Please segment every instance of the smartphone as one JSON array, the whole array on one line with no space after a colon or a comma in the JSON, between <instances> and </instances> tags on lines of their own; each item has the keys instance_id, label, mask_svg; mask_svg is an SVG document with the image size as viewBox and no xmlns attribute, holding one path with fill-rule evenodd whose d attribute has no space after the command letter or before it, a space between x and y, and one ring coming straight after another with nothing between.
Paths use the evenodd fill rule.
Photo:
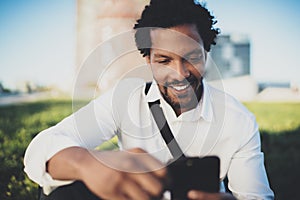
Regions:
<instances>
[{"instance_id":1,"label":"smartphone","mask_svg":"<svg viewBox=\"0 0 300 200\"><path fill-rule=\"evenodd\" d=\"M216 156L201 157L203 158L195 157L187 157L181 158L175 161L170 163L167 168L168 170L169 179L167 188L171 193L172 200L180 200L187 199L187 192L192 189L199 190L212 193L219 192L220 180L219 176L220 174L220 159Z\"/></svg>"}]
</instances>

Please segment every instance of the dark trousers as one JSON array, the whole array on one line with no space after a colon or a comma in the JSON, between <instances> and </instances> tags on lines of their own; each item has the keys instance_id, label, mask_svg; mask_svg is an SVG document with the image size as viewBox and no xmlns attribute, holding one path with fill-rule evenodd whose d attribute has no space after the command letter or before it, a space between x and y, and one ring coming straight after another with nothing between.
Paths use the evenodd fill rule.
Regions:
<instances>
[{"instance_id":1,"label":"dark trousers","mask_svg":"<svg viewBox=\"0 0 300 200\"><path fill-rule=\"evenodd\" d=\"M79 181L75 181L75 182L69 185L62 186L57 188L48 195L43 194L43 192L42 188L39 188L39 200L100 200L100 199L87 189L87 188L83 183Z\"/></svg>"},{"instance_id":2,"label":"dark trousers","mask_svg":"<svg viewBox=\"0 0 300 200\"><path fill-rule=\"evenodd\" d=\"M87 189L87 188L83 183L79 181L75 181L75 182L69 185L62 186L57 188L48 195L43 194L43 192L42 188L39 188L39 195L38 199L41 200L102 200L96 196L91 192ZM152 200L158 200L161 198L152 198Z\"/></svg>"}]
</instances>

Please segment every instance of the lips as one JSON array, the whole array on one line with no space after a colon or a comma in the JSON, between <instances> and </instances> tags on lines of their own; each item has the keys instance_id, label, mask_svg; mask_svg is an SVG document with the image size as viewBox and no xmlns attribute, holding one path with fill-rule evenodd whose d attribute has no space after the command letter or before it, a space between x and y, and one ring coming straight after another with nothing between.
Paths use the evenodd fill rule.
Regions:
<instances>
[{"instance_id":1,"label":"lips","mask_svg":"<svg viewBox=\"0 0 300 200\"><path fill-rule=\"evenodd\" d=\"M177 96L177 98L183 98L187 97L187 96L191 91L193 94L194 90L193 86L195 85L196 81L192 80L194 81L188 82L189 81L184 81L184 83L181 82L176 84L174 83L168 85L168 87L172 92L173 94Z\"/></svg>"},{"instance_id":2,"label":"lips","mask_svg":"<svg viewBox=\"0 0 300 200\"><path fill-rule=\"evenodd\" d=\"M190 85L191 84L188 84L184 85L171 85L169 86L178 91L181 91L187 89Z\"/></svg>"},{"instance_id":3,"label":"lips","mask_svg":"<svg viewBox=\"0 0 300 200\"><path fill-rule=\"evenodd\" d=\"M182 81L174 80L173 82L169 82L165 85L168 87L175 90L177 92L183 92L187 90L191 85L191 87L198 81L196 81L197 79L193 76L191 76Z\"/></svg>"}]
</instances>

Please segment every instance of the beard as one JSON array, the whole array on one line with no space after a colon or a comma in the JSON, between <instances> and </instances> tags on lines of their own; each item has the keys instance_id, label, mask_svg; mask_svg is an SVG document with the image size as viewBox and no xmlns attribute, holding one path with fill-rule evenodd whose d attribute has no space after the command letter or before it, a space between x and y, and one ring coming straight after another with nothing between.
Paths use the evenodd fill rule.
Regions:
<instances>
[{"instance_id":1,"label":"beard","mask_svg":"<svg viewBox=\"0 0 300 200\"><path fill-rule=\"evenodd\" d=\"M200 79L195 77L196 76L191 75L182 81L175 80L171 82L167 82L163 84L161 93L163 93L163 96L166 101L170 104L173 109L189 110L195 107L198 103L201 98L203 91L203 86L202 82L203 78L201 77ZM171 87L175 85L184 85L188 84L188 85L193 88L186 94L181 94L183 95L178 94L174 94L170 88Z\"/></svg>"}]
</instances>

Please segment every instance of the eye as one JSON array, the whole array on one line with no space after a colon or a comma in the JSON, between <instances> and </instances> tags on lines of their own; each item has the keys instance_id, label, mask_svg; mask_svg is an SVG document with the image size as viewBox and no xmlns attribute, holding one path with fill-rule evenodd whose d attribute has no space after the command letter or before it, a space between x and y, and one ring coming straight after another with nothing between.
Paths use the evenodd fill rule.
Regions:
<instances>
[{"instance_id":1,"label":"eye","mask_svg":"<svg viewBox=\"0 0 300 200\"><path fill-rule=\"evenodd\" d=\"M191 56L185 60L187 60L187 61L193 64L201 62L203 57L202 55L194 55L196 56Z\"/></svg>"},{"instance_id":2,"label":"eye","mask_svg":"<svg viewBox=\"0 0 300 200\"><path fill-rule=\"evenodd\" d=\"M170 63L171 60L166 58L162 59L160 59L156 61L157 63L162 64L166 64Z\"/></svg>"}]
</instances>

